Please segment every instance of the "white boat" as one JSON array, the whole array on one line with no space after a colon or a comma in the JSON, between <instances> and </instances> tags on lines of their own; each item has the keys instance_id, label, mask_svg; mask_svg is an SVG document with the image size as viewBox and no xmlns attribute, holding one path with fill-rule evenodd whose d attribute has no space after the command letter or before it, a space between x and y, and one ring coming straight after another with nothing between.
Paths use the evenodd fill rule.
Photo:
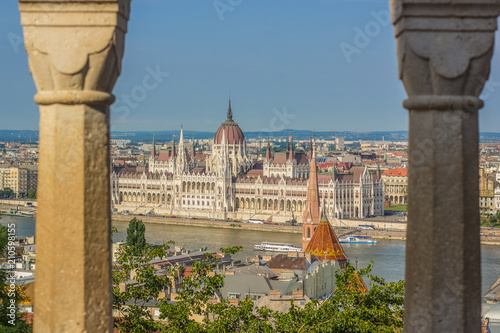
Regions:
<instances>
[{"instance_id":1,"label":"white boat","mask_svg":"<svg viewBox=\"0 0 500 333\"><path fill-rule=\"evenodd\" d=\"M296 247L289 243L283 243L267 242L263 242L263 243L256 245L254 245L254 250L268 251L285 252L299 252L303 250L299 247Z\"/></svg>"},{"instance_id":2,"label":"white boat","mask_svg":"<svg viewBox=\"0 0 500 333\"><path fill-rule=\"evenodd\" d=\"M339 238L339 243L343 243L360 244L377 244L377 241L371 238L373 237L370 236L350 236L343 238Z\"/></svg>"}]
</instances>

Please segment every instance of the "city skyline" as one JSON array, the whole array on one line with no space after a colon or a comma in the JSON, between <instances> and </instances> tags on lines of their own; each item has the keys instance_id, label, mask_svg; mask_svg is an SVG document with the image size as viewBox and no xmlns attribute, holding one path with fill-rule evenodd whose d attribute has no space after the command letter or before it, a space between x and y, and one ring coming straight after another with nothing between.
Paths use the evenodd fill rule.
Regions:
<instances>
[{"instance_id":1,"label":"city skyline","mask_svg":"<svg viewBox=\"0 0 500 333\"><path fill-rule=\"evenodd\" d=\"M121 76L114 91L118 101L111 107L112 131L148 131L177 130L181 123L192 131L213 131L224 121L228 96L232 98L234 118L245 132L276 131L283 129L366 132L407 130L408 117L400 102L407 96L398 78L395 41L386 1L318 1L306 4L295 1L266 3L262 1L215 1L185 7L181 1L133 1ZM4 102L2 129L38 129L38 107L32 100L35 90L22 40L22 31L16 2L2 2L0 29L1 40L0 59L5 65L3 74L10 80L2 80L1 97ZM496 45L491 75L482 95L486 102L480 113L480 132L499 132L500 114L494 106L500 103L500 62Z\"/></svg>"}]
</instances>

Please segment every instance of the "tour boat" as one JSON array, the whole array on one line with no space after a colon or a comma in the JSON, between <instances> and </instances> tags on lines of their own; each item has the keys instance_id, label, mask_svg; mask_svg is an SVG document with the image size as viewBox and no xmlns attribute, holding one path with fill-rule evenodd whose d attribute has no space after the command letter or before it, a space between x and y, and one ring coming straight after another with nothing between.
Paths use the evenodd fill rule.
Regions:
<instances>
[{"instance_id":1,"label":"tour boat","mask_svg":"<svg viewBox=\"0 0 500 333\"><path fill-rule=\"evenodd\" d=\"M285 252L299 252L302 250L300 247L296 247L289 243L283 243L267 242L263 242L263 243L256 245L254 245L254 250L268 251Z\"/></svg>"},{"instance_id":2,"label":"tour boat","mask_svg":"<svg viewBox=\"0 0 500 333\"><path fill-rule=\"evenodd\" d=\"M339 238L339 243L343 243L360 244L377 244L377 241L371 238L373 237L370 236L350 236L343 238Z\"/></svg>"}]
</instances>

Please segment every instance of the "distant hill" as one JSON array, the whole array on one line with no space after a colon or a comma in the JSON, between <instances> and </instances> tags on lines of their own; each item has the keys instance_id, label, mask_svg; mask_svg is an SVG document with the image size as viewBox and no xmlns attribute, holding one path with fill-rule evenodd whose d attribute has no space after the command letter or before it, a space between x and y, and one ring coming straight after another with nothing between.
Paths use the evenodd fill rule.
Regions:
<instances>
[{"instance_id":1,"label":"distant hill","mask_svg":"<svg viewBox=\"0 0 500 333\"><path fill-rule=\"evenodd\" d=\"M304 130L286 129L281 131L269 132L245 132L245 137L249 139L265 138L269 137L276 138L285 138L291 135L298 140L309 139L315 137L319 139L329 139L333 137L343 137L346 141L369 140L378 141L382 140L391 141L408 141L408 131L385 131L363 132L341 131L318 131ZM154 134L155 138L158 142L166 142L171 140L174 134L176 138L178 142L180 130L172 130L170 131L158 131L154 132L148 131L131 131L127 132L117 131L111 133L111 139L127 139L133 142L151 142ZM26 130L0 130L0 141L13 142L11 141L21 142L38 141L38 131ZM205 139L214 138L215 132L196 131L184 130L184 135L185 139ZM480 135L480 142L500 142L500 133L488 132L482 132Z\"/></svg>"},{"instance_id":2,"label":"distant hill","mask_svg":"<svg viewBox=\"0 0 500 333\"><path fill-rule=\"evenodd\" d=\"M0 130L0 141L13 142L18 142L29 143L30 141L34 142L38 141L38 131L28 130Z\"/></svg>"}]
</instances>

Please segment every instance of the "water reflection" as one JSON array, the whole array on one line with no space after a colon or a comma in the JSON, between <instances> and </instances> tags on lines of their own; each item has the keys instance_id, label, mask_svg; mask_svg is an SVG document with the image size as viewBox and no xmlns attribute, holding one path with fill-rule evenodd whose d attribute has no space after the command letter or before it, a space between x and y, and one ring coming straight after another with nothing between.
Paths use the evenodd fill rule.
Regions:
<instances>
[{"instance_id":1,"label":"water reflection","mask_svg":"<svg viewBox=\"0 0 500 333\"><path fill-rule=\"evenodd\" d=\"M146 223L146 235L147 241L153 244L161 244L170 240L188 249L194 249L207 246L210 251L216 251L222 247L235 246L239 245L243 246L243 251L235 257L244 260L248 257L254 256L258 253L265 254L274 254L270 253L253 251L253 246L264 241L270 241L286 243L291 243L297 246L301 246L301 235L266 231L252 231L237 229L224 229L184 226L152 224ZM373 274L384 278L389 281L396 281L404 278L405 242L394 240L380 240L377 245L344 244L345 251L353 265L358 259L358 267L366 267L372 260L374 263ZM483 245L481 249L482 295L486 292L487 288L500 277L500 246L489 246ZM0 224L5 225L13 222L16 226L16 235L21 236L32 236L35 232L35 219L18 217L3 216L0 220ZM113 241L126 240L127 222L115 222L114 225L119 231L113 235Z\"/></svg>"}]
</instances>

